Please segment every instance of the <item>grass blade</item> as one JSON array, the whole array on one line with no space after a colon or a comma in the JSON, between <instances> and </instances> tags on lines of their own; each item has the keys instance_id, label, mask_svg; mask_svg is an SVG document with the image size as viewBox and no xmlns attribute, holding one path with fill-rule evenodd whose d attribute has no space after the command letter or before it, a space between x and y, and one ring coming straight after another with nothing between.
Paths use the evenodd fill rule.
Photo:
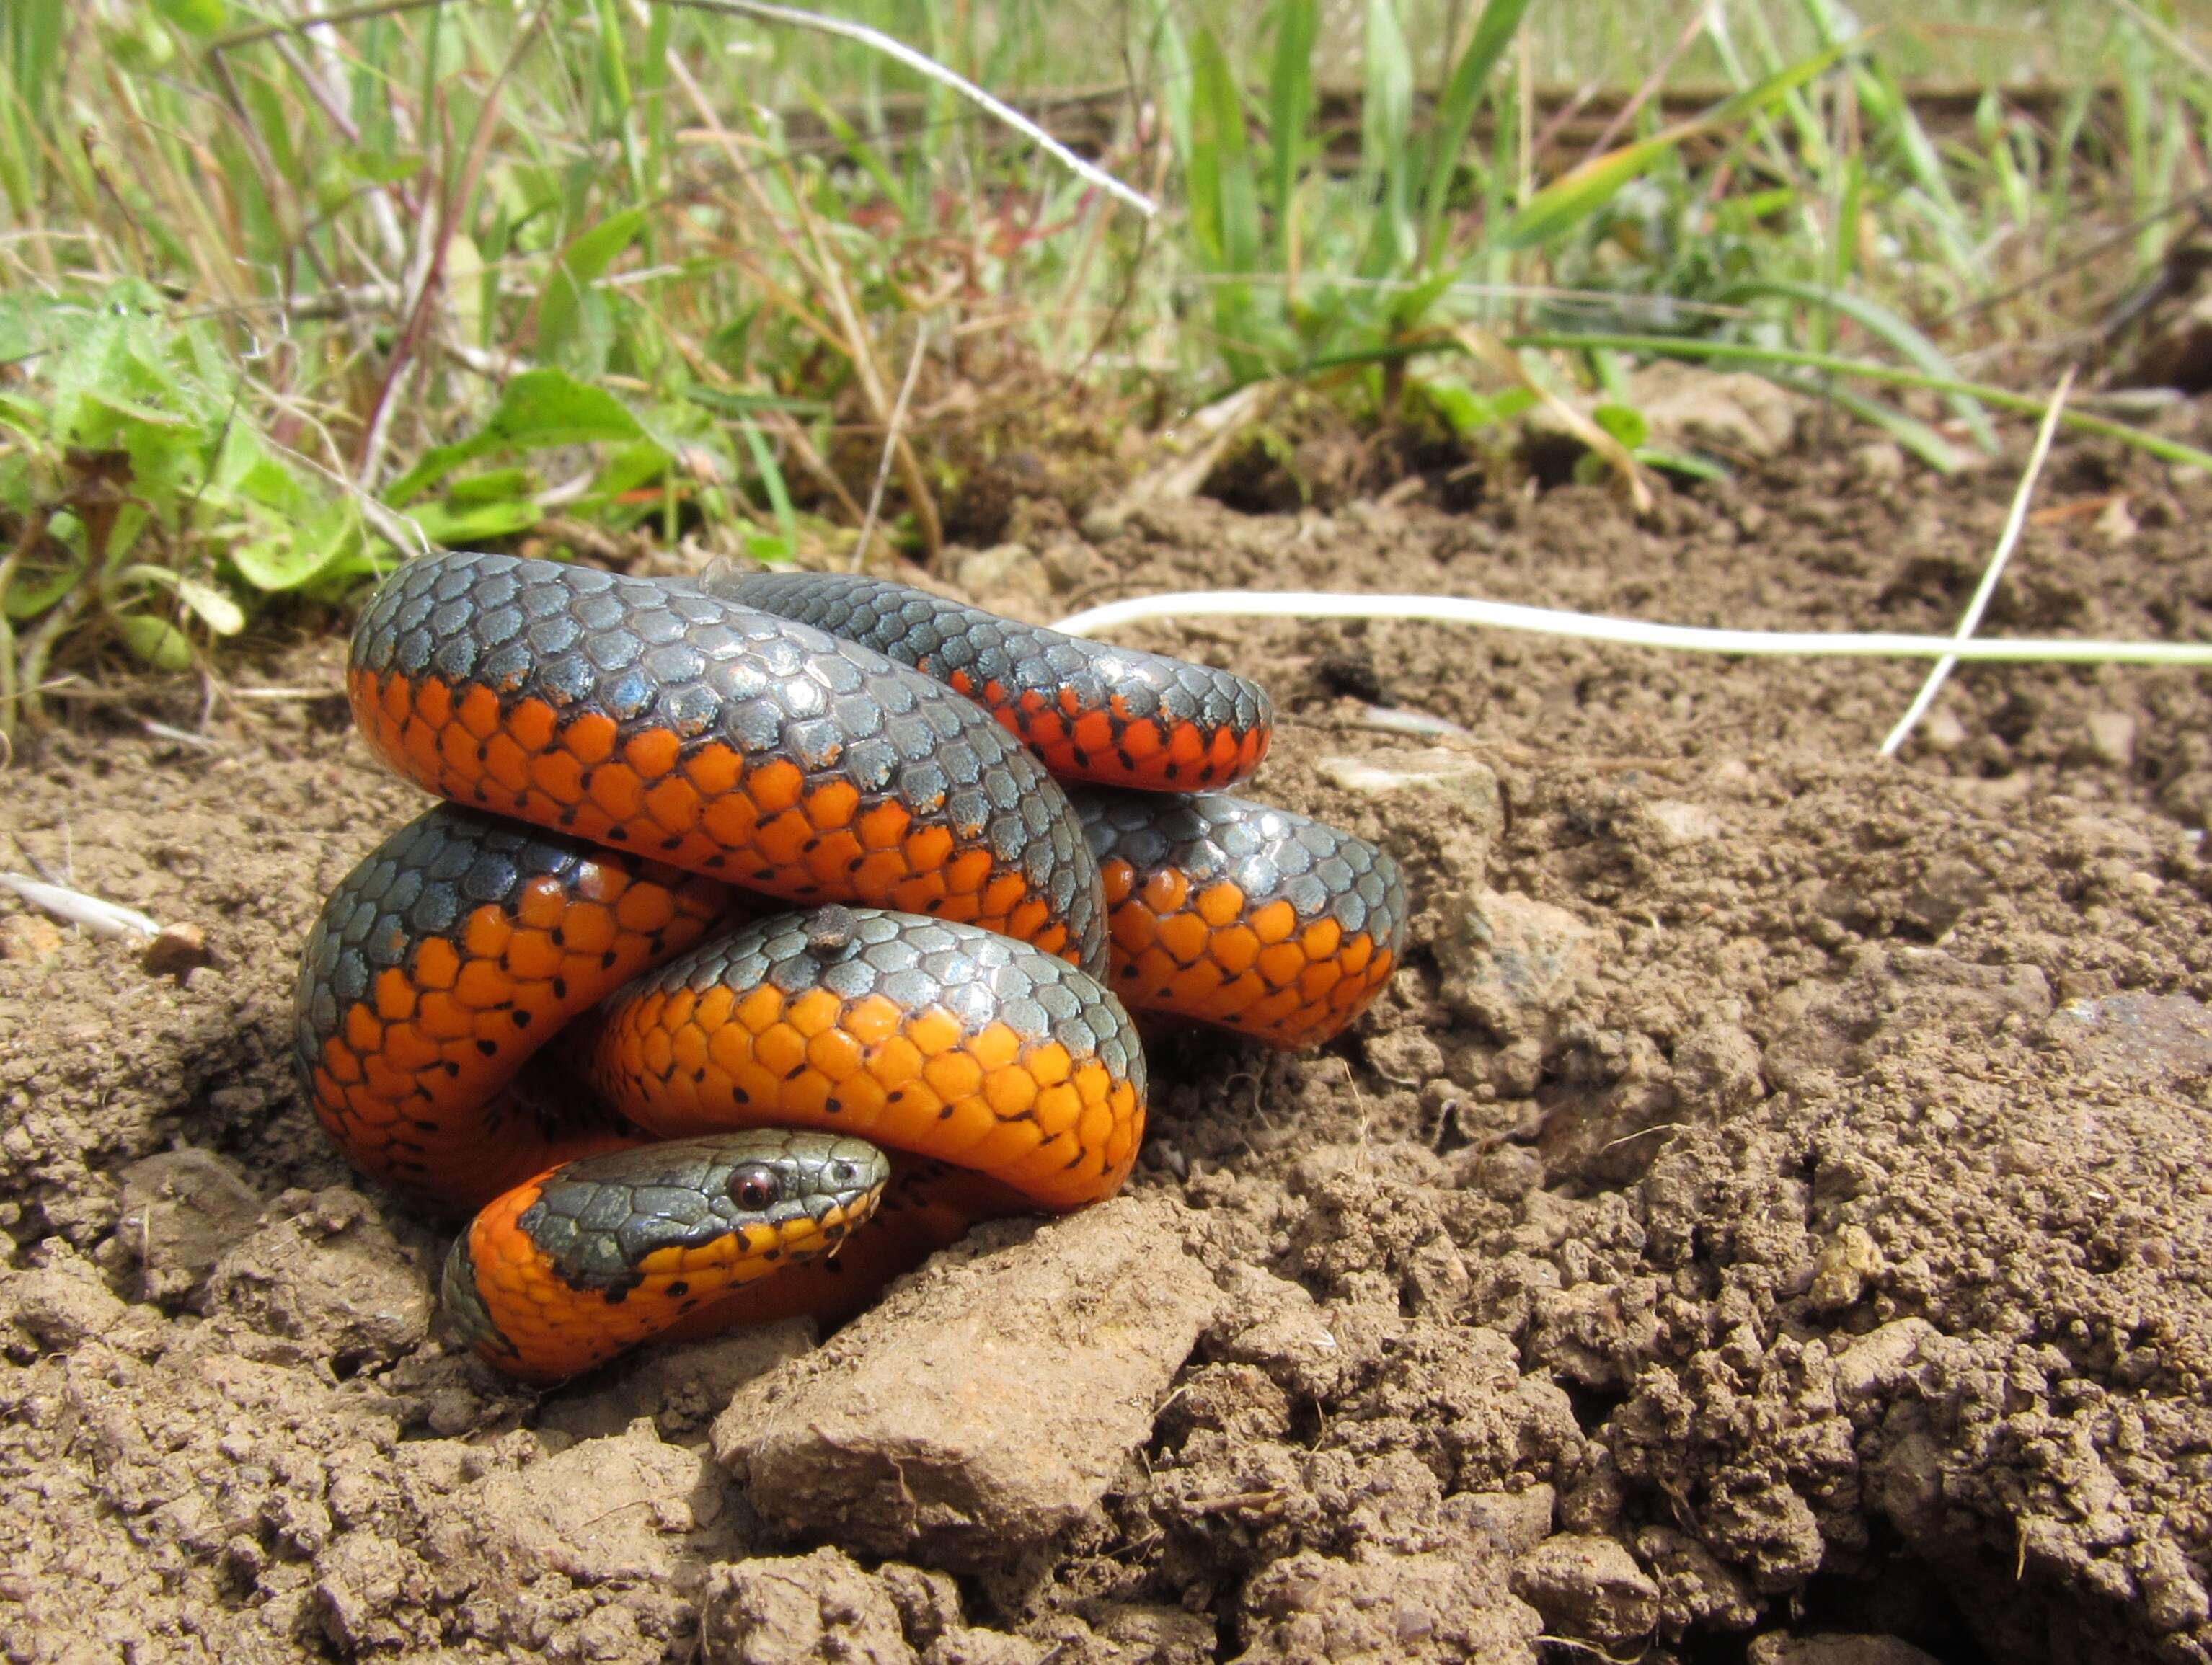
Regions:
<instances>
[{"instance_id":1,"label":"grass blade","mask_svg":"<svg viewBox=\"0 0 2212 1665\"><path fill-rule=\"evenodd\" d=\"M1935 344L1905 319L1866 298L1786 279L1754 277L1729 287L1715 298L1723 304L1736 304L1763 295L1826 309L1851 319L1894 348L1902 356L1929 374L1951 380L1959 379L1954 367ZM1951 397L1951 405L1982 450L1994 456L1999 448L1996 433L1981 403L1964 395Z\"/></svg>"},{"instance_id":2,"label":"grass blade","mask_svg":"<svg viewBox=\"0 0 2212 1665\"><path fill-rule=\"evenodd\" d=\"M1529 7L1529 0L1487 0L1468 45L1454 69L1432 124L1431 148L1423 199L1421 241L1425 257L1432 256L1450 189L1470 135L1476 110L1491 75L1511 44Z\"/></svg>"},{"instance_id":3,"label":"grass blade","mask_svg":"<svg viewBox=\"0 0 2212 1665\"><path fill-rule=\"evenodd\" d=\"M1808 83L1833 66L1855 44L1843 41L1789 66L1697 117L1584 162L1538 191L1498 233L1497 245L1508 250L1521 250L1551 243L1565 236L1631 181L1643 174L1692 136L1734 128L1787 94Z\"/></svg>"},{"instance_id":4,"label":"grass blade","mask_svg":"<svg viewBox=\"0 0 2212 1665\"><path fill-rule=\"evenodd\" d=\"M1275 218L1274 234L1282 248L1286 267L1293 237L1293 198L1304 160L1313 106L1312 57L1318 28L1318 9L1314 0L1282 0L1276 11L1276 42L1270 85L1271 202Z\"/></svg>"}]
</instances>

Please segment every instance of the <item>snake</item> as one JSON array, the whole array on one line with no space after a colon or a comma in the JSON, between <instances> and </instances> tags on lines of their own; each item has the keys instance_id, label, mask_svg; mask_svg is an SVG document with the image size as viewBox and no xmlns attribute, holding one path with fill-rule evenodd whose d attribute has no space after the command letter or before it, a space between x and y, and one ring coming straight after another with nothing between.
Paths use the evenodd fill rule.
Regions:
<instances>
[{"instance_id":1,"label":"snake","mask_svg":"<svg viewBox=\"0 0 2212 1665\"><path fill-rule=\"evenodd\" d=\"M304 944L295 996L295 1063L306 1099L341 1153L368 1178L465 1223L444 1261L441 1303L465 1346L525 1383L558 1383L637 1346L799 1313L837 1322L981 1219L1085 1208L1121 1188L1143 1141L1148 1087L1141 1024L1200 1023L1282 1049L1323 1044L1360 1015L1399 966L1408 908L1398 866L1370 841L1308 817L1226 794L1266 755L1273 716L1265 692L1232 672L1069 637L882 578L783 571L652 579L525 556L447 552L400 565L371 592L351 635L345 688L357 729L378 758L439 801L371 851L330 893Z\"/></svg>"}]
</instances>

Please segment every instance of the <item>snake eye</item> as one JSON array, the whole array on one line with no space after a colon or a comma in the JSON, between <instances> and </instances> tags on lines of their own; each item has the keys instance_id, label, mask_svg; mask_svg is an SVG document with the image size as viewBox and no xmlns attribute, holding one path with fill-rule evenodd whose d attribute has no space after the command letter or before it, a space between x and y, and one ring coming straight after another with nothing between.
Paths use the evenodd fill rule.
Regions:
<instances>
[{"instance_id":1,"label":"snake eye","mask_svg":"<svg viewBox=\"0 0 2212 1665\"><path fill-rule=\"evenodd\" d=\"M728 1195L741 1208L754 1212L764 1211L778 1199L780 1188L775 1171L765 1163L750 1163L738 1167L731 1173L726 1186Z\"/></svg>"}]
</instances>

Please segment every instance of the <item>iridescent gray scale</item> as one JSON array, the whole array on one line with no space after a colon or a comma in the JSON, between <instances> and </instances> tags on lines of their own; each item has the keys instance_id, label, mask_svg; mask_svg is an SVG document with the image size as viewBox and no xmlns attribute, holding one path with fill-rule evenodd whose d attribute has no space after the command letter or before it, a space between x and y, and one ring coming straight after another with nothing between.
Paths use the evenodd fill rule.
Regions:
<instances>
[{"instance_id":1,"label":"iridescent gray scale","mask_svg":"<svg viewBox=\"0 0 2212 1665\"><path fill-rule=\"evenodd\" d=\"M1103 925L1096 871L1059 789L1038 762L987 715L939 681L860 645L678 583L641 580L552 562L465 553L422 559L398 570L373 596L356 629L350 669L355 707L373 744L400 771L441 794L799 901L859 900L983 919L979 899L998 874L1019 876L1023 894L988 923L1036 915L1077 962L1102 968ZM988 854L990 875L945 893L968 852Z\"/></svg>"},{"instance_id":2,"label":"iridescent gray scale","mask_svg":"<svg viewBox=\"0 0 2212 1665\"><path fill-rule=\"evenodd\" d=\"M701 582L710 592L820 628L927 672L983 704L1067 778L1170 790L1224 784L1249 772L1263 754L1273 711L1266 692L1242 675L1161 655L1109 646L1004 618L907 585L856 575L807 572L714 574ZM1152 742L1139 748L1129 737L1133 727L1155 730ZM1097 730L1079 725L1083 712L1099 713ZM1170 743L1178 730L1193 736L1184 748Z\"/></svg>"},{"instance_id":3,"label":"iridescent gray scale","mask_svg":"<svg viewBox=\"0 0 2212 1665\"><path fill-rule=\"evenodd\" d=\"M1395 860L1364 839L1301 814L1220 794L1194 794L1170 800L1160 796L1082 787L1069 793L1092 853L1101 864L1119 861L1133 869L1139 889L1152 874L1175 869L1183 875L1194 891L1225 880L1243 892L1248 913L1279 897L1290 903L1301 926L1329 917L1348 935L1364 933L1395 954L1409 914L1401 875Z\"/></svg>"}]
</instances>

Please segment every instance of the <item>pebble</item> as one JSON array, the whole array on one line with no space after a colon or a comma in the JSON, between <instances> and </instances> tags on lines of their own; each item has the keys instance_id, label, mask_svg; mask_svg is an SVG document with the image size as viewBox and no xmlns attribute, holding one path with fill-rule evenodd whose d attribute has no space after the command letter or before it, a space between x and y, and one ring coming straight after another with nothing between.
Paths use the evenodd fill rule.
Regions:
<instances>
[{"instance_id":1,"label":"pebble","mask_svg":"<svg viewBox=\"0 0 2212 1665\"><path fill-rule=\"evenodd\" d=\"M2084 733L2087 754L2097 761L2118 768L2132 767L2136 753L2136 724L2134 717L2118 711L2102 711L2091 713L2084 721Z\"/></svg>"},{"instance_id":2,"label":"pebble","mask_svg":"<svg viewBox=\"0 0 2212 1665\"><path fill-rule=\"evenodd\" d=\"M1567 910L1517 893L1485 889L1462 902L1438 935L1434 952L1444 974L1443 997L1456 1011L1478 1019L1504 1040L1547 1034L1557 1016L1572 1003L1585 981L1596 976L1607 953L1619 948L1613 934L1586 923Z\"/></svg>"},{"instance_id":3,"label":"pebble","mask_svg":"<svg viewBox=\"0 0 2212 1665\"><path fill-rule=\"evenodd\" d=\"M204 931L196 924L185 923L167 926L140 951L140 965L150 975L172 977L182 981L189 972L213 964L213 956L206 943Z\"/></svg>"}]
</instances>

